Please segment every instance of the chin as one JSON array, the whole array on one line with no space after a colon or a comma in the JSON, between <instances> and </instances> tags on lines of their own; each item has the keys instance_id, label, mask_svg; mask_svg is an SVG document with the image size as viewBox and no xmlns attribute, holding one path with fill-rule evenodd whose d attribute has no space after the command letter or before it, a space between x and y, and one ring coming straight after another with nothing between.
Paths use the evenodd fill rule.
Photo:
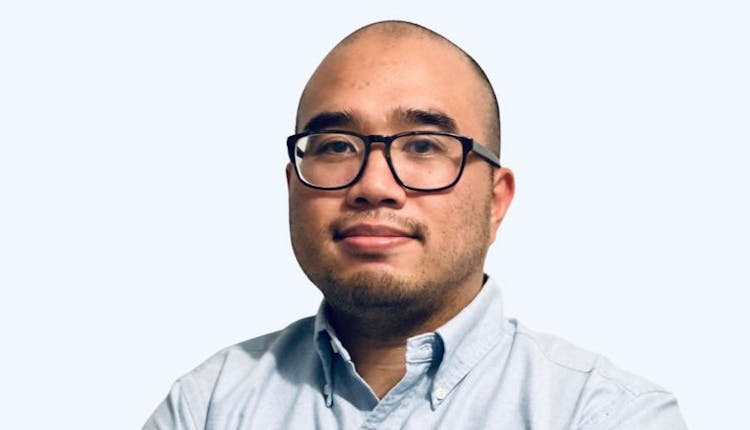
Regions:
<instances>
[{"instance_id":1,"label":"chin","mask_svg":"<svg viewBox=\"0 0 750 430\"><path fill-rule=\"evenodd\" d=\"M423 302L429 298L431 288L423 281L416 280L412 277L384 267L380 270L376 268L361 270L352 273L338 274L328 273L320 283L316 282L329 303L336 307L363 309L367 308L396 307L409 306L415 302Z\"/></svg>"}]
</instances>

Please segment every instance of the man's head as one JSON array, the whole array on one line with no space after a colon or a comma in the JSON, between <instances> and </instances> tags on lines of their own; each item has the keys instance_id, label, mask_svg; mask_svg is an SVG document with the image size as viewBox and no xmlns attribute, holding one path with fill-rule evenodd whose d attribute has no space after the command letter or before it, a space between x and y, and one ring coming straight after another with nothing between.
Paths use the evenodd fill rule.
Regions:
<instances>
[{"instance_id":1,"label":"man's head","mask_svg":"<svg viewBox=\"0 0 750 430\"><path fill-rule=\"evenodd\" d=\"M450 316L471 300L481 286L484 258L513 195L513 178L510 170L494 167L472 152L467 155L462 177L452 188L436 192L412 191L399 185L388 166L383 144L374 144L361 178L349 187L338 190L318 190L304 185L288 165L291 238L297 259L308 277L320 288L333 310L346 317L371 316L370 320L384 321L386 316L392 316L388 335L397 336L393 331L400 327L406 330L442 315ZM496 100L490 84L477 64L465 53L442 36L414 24L399 22L383 22L364 27L346 38L330 52L311 77L300 100L297 117L297 131L346 130L365 135L391 135L407 131L431 131L450 132L470 137L493 150L499 151L499 123Z\"/></svg>"}]
</instances>

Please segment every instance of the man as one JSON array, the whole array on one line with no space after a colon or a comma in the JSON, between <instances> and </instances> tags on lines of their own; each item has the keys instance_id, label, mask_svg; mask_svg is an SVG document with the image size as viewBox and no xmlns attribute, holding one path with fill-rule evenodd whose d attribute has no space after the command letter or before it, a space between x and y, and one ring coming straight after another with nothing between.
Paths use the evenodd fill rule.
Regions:
<instances>
[{"instance_id":1,"label":"man","mask_svg":"<svg viewBox=\"0 0 750 430\"><path fill-rule=\"evenodd\" d=\"M489 81L471 57L443 37L413 23L381 22L359 29L336 46L320 64L305 88L299 104L295 134L288 139L290 163L287 167L292 247L303 270L325 297L317 316L299 321L284 329L225 349L176 382L170 394L146 424L145 429L348 429L352 428L457 429L685 429L674 397L660 388L615 368L604 359L549 336L537 334L503 317L498 289L483 271L484 259L515 192L512 172L499 164L500 129L497 102Z\"/></svg>"}]
</instances>

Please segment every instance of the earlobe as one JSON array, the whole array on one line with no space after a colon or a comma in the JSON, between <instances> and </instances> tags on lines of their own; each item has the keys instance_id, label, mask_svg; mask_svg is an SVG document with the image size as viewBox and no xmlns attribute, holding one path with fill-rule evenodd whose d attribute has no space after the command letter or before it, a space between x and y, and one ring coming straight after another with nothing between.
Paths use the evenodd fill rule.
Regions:
<instances>
[{"instance_id":1,"label":"earlobe","mask_svg":"<svg viewBox=\"0 0 750 430\"><path fill-rule=\"evenodd\" d=\"M493 181L491 209L491 220L490 243L494 242L497 231L509 207L514 195L515 187L515 181L513 173L510 169L504 168L500 168L495 171L493 175Z\"/></svg>"}]
</instances>

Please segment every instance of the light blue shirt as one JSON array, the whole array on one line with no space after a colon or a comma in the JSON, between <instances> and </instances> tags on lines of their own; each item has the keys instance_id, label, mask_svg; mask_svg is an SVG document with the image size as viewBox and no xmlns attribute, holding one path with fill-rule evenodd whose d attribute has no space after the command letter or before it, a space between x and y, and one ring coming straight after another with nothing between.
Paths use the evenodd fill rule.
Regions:
<instances>
[{"instance_id":1,"label":"light blue shirt","mask_svg":"<svg viewBox=\"0 0 750 430\"><path fill-rule=\"evenodd\" d=\"M316 316L297 321L283 330L243 342L223 350L177 381L167 397L144 426L144 430L163 429L264 429L558 429L678 430L686 428L673 395L658 386L618 369L602 357L577 348L555 337L532 332L515 321L504 317L499 289L489 279L472 303L438 330L409 338L406 347L406 375L380 400L357 373L350 356L327 321L323 304Z\"/></svg>"}]
</instances>

